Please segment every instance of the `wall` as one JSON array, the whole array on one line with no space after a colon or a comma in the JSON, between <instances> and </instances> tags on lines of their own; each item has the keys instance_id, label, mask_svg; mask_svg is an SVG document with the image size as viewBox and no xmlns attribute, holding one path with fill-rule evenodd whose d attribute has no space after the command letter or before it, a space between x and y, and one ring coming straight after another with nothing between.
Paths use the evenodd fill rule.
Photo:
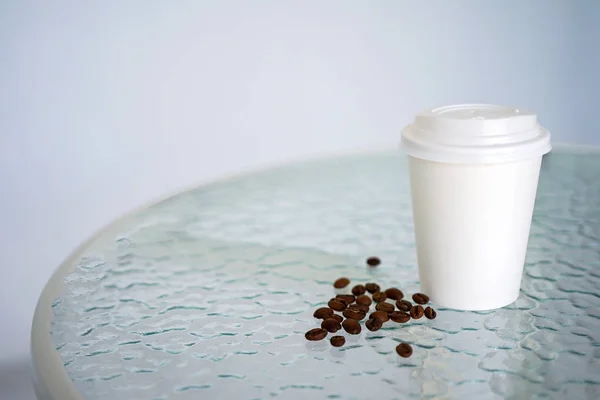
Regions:
<instances>
[{"instance_id":1,"label":"wall","mask_svg":"<svg viewBox=\"0 0 600 400\"><path fill-rule=\"evenodd\" d=\"M5 1L0 4L0 181L3 187L0 208L0 319L2 325L1 358L22 357L27 355L30 323L37 296L50 274L75 246L109 221L140 204L196 182L262 163L364 147L396 145L400 130L420 108L449 103L484 102L507 104L535 110L558 141L600 144L596 111L582 103L598 99L598 90L580 94L579 89L600 81L585 82L595 71L588 56L597 46L598 20L591 11L600 9L593 0L576 2L532 0L526 2L434 1L219 1L182 0L175 2L130 0L126 1Z\"/></svg>"},{"instance_id":2,"label":"wall","mask_svg":"<svg viewBox=\"0 0 600 400\"><path fill-rule=\"evenodd\" d=\"M587 7L577 7L577 35L573 43L577 56L571 61L575 66L576 82L572 87L569 99L573 99L573 112L576 117L575 128L578 132L585 132L581 135L584 141L596 144L600 143L600 119L598 115L598 109L600 102L600 2L590 0L585 3Z\"/></svg>"}]
</instances>

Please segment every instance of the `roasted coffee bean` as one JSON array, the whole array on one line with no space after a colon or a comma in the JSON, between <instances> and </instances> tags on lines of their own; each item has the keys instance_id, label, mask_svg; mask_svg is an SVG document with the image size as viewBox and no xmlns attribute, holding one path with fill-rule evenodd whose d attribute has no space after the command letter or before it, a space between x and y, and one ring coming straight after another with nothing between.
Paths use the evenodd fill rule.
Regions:
<instances>
[{"instance_id":1,"label":"roasted coffee bean","mask_svg":"<svg viewBox=\"0 0 600 400\"><path fill-rule=\"evenodd\" d=\"M394 307L393 304L385 302L380 302L382 303L378 303L375 308L379 311L392 312L394 311Z\"/></svg>"},{"instance_id":2,"label":"roasted coffee bean","mask_svg":"<svg viewBox=\"0 0 600 400\"><path fill-rule=\"evenodd\" d=\"M404 296L403 292L399 289L395 288L389 288L385 290L385 293L389 299L396 300L401 300Z\"/></svg>"},{"instance_id":3,"label":"roasted coffee bean","mask_svg":"<svg viewBox=\"0 0 600 400\"><path fill-rule=\"evenodd\" d=\"M370 318L365 324L366 327L371 331L377 331L382 328L383 322L383 321L378 318Z\"/></svg>"},{"instance_id":4,"label":"roasted coffee bean","mask_svg":"<svg viewBox=\"0 0 600 400\"><path fill-rule=\"evenodd\" d=\"M359 296L356 299L356 303L359 305L370 306L372 303L372 301L370 297L364 294Z\"/></svg>"},{"instance_id":5,"label":"roasted coffee bean","mask_svg":"<svg viewBox=\"0 0 600 400\"><path fill-rule=\"evenodd\" d=\"M336 319L330 318L323 321L321 324L321 327L329 332L334 333L341 329L341 324Z\"/></svg>"},{"instance_id":6,"label":"roasted coffee bean","mask_svg":"<svg viewBox=\"0 0 600 400\"><path fill-rule=\"evenodd\" d=\"M428 306L428 307L425 308L424 314L426 318L431 320L435 319L437 315L436 311L432 308Z\"/></svg>"},{"instance_id":7,"label":"roasted coffee bean","mask_svg":"<svg viewBox=\"0 0 600 400\"><path fill-rule=\"evenodd\" d=\"M366 290L370 293L372 294L373 293L378 292L380 291L380 287L378 284L374 283L367 283L365 286Z\"/></svg>"},{"instance_id":8,"label":"roasted coffee bean","mask_svg":"<svg viewBox=\"0 0 600 400\"><path fill-rule=\"evenodd\" d=\"M334 282L334 287L338 289L340 289L346 287L350 282L350 280L349 279L345 277L341 277Z\"/></svg>"},{"instance_id":9,"label":"roasted coffee bean","mask_svg":"<svg viewBox=\"0 0 600 400\"><path fill-rule=\"evenodd\" d=\"M410 311L410 316L414 319L420 319L424 314L424 310L422 306L420 305L416 305L412 307Z\"/></svg>"},{"instance_id":10,"label":"roasted coffee bean","mask_svg":"<svg viewBox=\"0 0 600 400\"><path fill-rule=\"evenodd\" d=\"M367 258L366 262L370 267L374 267L378 266L381 262L381 260L377 257L373 257L375 256Z\"/></svg>"},{"instance_id":11,"label":"roasted coffee bean","mask_svg":"<svg viewBox=\"0 0 600 400\"><path fill-rule=\"evenodd\" d=\"M355 319L347 319L343 321L342 325L345 331L350 334L359 334L361 331L361 326L359 322Z\"/></svg>"},{"instance_id":12,"label":"roasted coffee bean","mask_svg":"<svg viewBox=\"0 0 600 400\"><path fill-rule=\"evenodd\" d=\"M404 358L407 358L411 356L413 352L412 347L407 343L401 343L396 347L396 351L398 355Z\"/></svg>"},{"instance_id":13,"label":"roasted coffee bean","mask_svg":"<svg viewBox=\"0 0 600 400\"><path fill-rule=\"evenodd\" d=\"M417 294L413 294L412 298L415 303L423 305L428 303L430 299L429 298L427 295L420 293L415 293Z\"/></svg>"},{"instance_id":14,"label":"roasted coffee bean","mask_svg":"<svg viewBox=\"0 0 600 400\"><path fill-rule=\"evenodd\" d=\"M370 307L366 305L357 304L353 304L348 307L349 308L350 308L362 311L362 312L367 313L370 311Z\"/></svg>"},{"instance_id":15,"label":"roasted coffee bean","mask_svg":"<svg viewBox=\"0 0 600 400\"><path fill-rule=\"evenodd\" d=\"M331 345L335 347L340 347L344 345L345 343L345 338L342 336L332 336L330 340Z\"/></svg>"},{"instance_id":16,"label":"roasted coffee bean","mask_svg":"<svg viewBox=\"0 0 600 400\"><path fill-rule=\"evenodd\" d=\"M329 318L332 319L333 319L337 321L341 324L341 322L342 322L344 318L340 315L336 314L334 314Z\"/></svg>"},{"instance_id":17,"label":"roasted coffee bean","mask_svg":"<svg viewBox=\"0 0 600 400\"><path fill-rule=\"evenodd\" d=\"M315 328L310 330L305 334L305 338L310 341L318 341L323 339L327 336L327 332L325 329L321 328Z\"/></svg>"},{"instance_id":18,"label":"roasted coffee bean","mask_svg":"<svg viewBox=\"0 0 600 400\"><path fill-rule=\"evenodd\" d=\"M332 298L328 303L329 308L330 308L336 311L343 311L345 308L346 310L347 305L345 302L339 299L335 298Z\"/></svg>"},{"instance_id":19,"label":"roasted coffee bean","mask_svg":"<svg viewBox=\"0 0 600 400\"><path fill-rule=\"evenodd\" d=\"M389 318L388 312L382 311L376 311L372 313L371 313L369 317L370 318L377 318L381 320L382 322L386 322L390 319Z\"/></svg>"},{"instance_id":20,"label":"roasted coffee bean","mask_svg":"<svg viewBox=\"0 0 600 400\"><path fill-rule=\"evenodd\" d=\"M412 303L406 300L400 300L396 302L396 306L398 309L399 310L405 312L410 312L410 311L412 307Z\"/></svg>"},{"instance_id":21,"label":"roasted coffee bean","mask_svg":"<svg viewBox=\"0 0 600 400\"><path fill-rule=\"evenodd\" d=\"M396 311L389 313L389 318L393 321L397 323L405 323L409 321L411 317L408 313L400 311Z\"/></svg>"},{"instance_id":22,"label":"roasted coffee bean","mask_svg":"<svg viewBox=\"0 0 600 400\"><path fill-rule=\"evenodd\" d=\"M372 294L372 297L375 302L382 302L386 301L387 297L386 293L384 292L376 292Z\"/></svg>"},{"instance_id":23,"label":"roasted coffee bean","mask_svg":"<svg viewBox=\"0 0 600 400\"><path fill-rule=\"evenodd\" d=\"M366 291L365 285L359 284L352 288L352 292L355 296L359 296L364 294Z\"/></svg>"},{"instance_id":24,"label":"roasted coffee bean","mask_svg":"<svg viewBox=\"0 0 600 400\"><path fill-rule=\"evenodd\" d=\"M361 320L365 318L366 314L364 311L354 308L347 308L347 309L343 311L343 316L349 319L357 320Z\"/></svg>"},{"instance_id":25,"label":"roasted coffee bean","mask_svg":"<svg viewBox=\"0 0 600 400\"><path fill-rule=\"evenodd\" d=\"M335 297L348 305L352 304L355 300L356 299L354 295L348 294L340 294Z\"/></svg>"},{"instance_id":26,"label":"roasted coffee bean","mask_svg":"<svg viewBox=\"0 0 600 400\"><path fill-rule=\"evenodd\" d=\"M321 307L316 310L313 314L315 318L320 319L325 319L330 318L333 314L333 310L327 307Z\"/></svg>"}]
</instances>

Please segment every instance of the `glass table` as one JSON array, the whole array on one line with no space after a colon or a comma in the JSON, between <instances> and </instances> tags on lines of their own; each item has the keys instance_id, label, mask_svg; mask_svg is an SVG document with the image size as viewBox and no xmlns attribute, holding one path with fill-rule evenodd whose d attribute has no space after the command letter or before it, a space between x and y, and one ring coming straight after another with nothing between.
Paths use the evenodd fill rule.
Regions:
<instances>
[{"instance_id":1,"label":"glass table","mask_svg":"<svg viewBox=\"0 0 600 400\"><path fill-rule=\"evenodd\" d=\"M247 399L303 399L501 398L599 399L600 393L600 151L562 147L544 158L520 299L508 307L490 312L461 312L439 307L436 320L414 320L406 324L386 323L382 330L348 337L345 347L333 348L328 341L309 342L303 337L306 330L319 326L311 313L335 294L331 282L343 275L355 282L373 281L414 293L418 288L409 188L404 157L396 152L354 155L295 164L247 174L187 191L123 218L83 245L57 270L42 293L33 322L32 351L35 389L39 399L196 399L200 398ZM411 358L400 358L394 350L399 341L412 344L414 351ZM364 265L366 256L380 256L382 265L369 269Z\"/></svg>"}]
</instances>

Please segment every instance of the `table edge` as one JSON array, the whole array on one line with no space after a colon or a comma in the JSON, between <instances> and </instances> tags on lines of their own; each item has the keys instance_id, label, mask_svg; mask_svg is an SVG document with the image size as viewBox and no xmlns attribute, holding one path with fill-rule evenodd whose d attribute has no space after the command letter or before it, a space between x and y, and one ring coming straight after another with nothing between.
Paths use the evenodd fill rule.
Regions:
<instances>
[{"instance_id":1,"label":"table edge","mask_svg":"<svg viewBox=\"0 0 600 400\"><path fill-rule=\"evenodd\" d=\"M84 400L67 374L59 354L56 350L50 333L53 315L52 308L52 303L62 292L64 288L63 278L75 268L75 263L88 248L101 237L113 231L117 235L119 224L125 219L139 210L137 209L132 212L120 217L98 231L75 249L54 272L46 284L38 300L34 313L31 331L31 341L30 345L32 376L34 383L34 387L38 400Z\"/></svg>"}]
</instances>

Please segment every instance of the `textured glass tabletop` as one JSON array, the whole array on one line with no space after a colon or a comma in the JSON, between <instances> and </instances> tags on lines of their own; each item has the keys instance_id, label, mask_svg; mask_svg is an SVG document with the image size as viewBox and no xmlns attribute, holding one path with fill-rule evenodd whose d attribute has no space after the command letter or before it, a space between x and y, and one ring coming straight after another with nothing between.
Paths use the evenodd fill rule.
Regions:
<instances>
[{"instance_id":1,"label":"textured glass tabletop","mask_svg":"<svg viewBox=\"0 0 600 400\"><path fill-rule=\"evenodd\" d=\"M328 341L306 342L304 332L319 325L311 313L335 294L331 282L342 275L358 282L376 281L383 286L397 286L410 294L418 290L409 187L404 156L394 152L313 161L250 174L185 192L119 221L56 273L54 291L40 301L35 319L50 315L46 333L34 332L45 344L34 344L34 360L40 380L47 386L72 386L73 399L232 399L303 398L378 399L426 398L497 399L505 398L600 399L600 153L556 150L544 159L520 299L504 309L486 312L462 312L439 308L436 320L418 320L402 325L387 322L381 331L349 336L344 348L332 348ZM410 342L415 350L411 358L399 358L394 349L399 342ZM377 269L366 269L364 259L374 254L384 261ZM39 360L53 357L58 361L55 367Z\"/></svg>"}]
</instances>

